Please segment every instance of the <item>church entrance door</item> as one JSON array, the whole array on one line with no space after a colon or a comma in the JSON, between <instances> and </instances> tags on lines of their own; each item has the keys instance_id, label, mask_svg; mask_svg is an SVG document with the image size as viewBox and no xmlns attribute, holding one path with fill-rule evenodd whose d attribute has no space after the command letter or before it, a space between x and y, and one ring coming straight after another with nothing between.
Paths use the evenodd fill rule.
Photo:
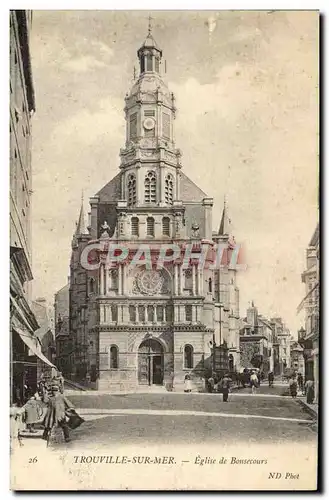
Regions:
<instances>
[{"instance_id":1,"label":"church entrance door","mask_svg":"<svg viewBox=\"0 0 329 500\"><path fill-rule=\"evenodd\" d=\"M138 356L138 383L141 385L163 385L164 371L164 358L162 345L156 339L149 339L142 342L139 347Z\"/></svg>"}]
</instances>

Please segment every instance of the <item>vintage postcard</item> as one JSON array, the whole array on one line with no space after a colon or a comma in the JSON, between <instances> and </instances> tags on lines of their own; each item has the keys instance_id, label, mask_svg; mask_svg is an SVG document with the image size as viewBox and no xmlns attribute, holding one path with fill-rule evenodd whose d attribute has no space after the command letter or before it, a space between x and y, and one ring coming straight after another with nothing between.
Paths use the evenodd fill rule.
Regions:
<instances>
[{"instance_id":1,"label":"vintage postcard","mask_svg":"<svg viewBox=\"0 0 329 500\"><path fill-rule=\"evenodd\" d=\"M10 417L11 489L17 490L317 490L318 461L319 347L319 274L318 119L319 11L211 11L11 10L10 17Z\"/></svg>"}]
</instances>

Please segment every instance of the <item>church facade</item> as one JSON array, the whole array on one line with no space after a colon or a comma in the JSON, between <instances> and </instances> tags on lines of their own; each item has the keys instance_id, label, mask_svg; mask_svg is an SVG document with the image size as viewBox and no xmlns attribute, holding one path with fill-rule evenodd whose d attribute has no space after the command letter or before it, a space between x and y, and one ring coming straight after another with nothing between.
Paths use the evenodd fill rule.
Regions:
<instances>
[{"instance_id":1,"label":"church facade","mask_svg":"<svg viewBox=\"0 0 329 500\"><path fill-rule=\"evenodd\" d=\"M225 205L219 230L213 233L212 228L213 200L189 179L183 172L181 151L176 148L174 130L176 102L161 75L162 50L157 46L150 29L148 35L137 53L139 61L139 74L125 98L126 142L120 153L121 161L118 174L90 200L89 224L86 228L82 206L72 244L70 283L70 337L73 348L73 360L70 376L77 381L84 382L99 390L134 390L144 386L164 386L173 382L174 390L182 386L187 373L200 388L212 367L211 350L214 342L227 346L231 371L239 368L239 300L235 268L212 269L210 265L198 266L198 260L192 258L184 265L183 253L189 248L194 253L201 252L203 243L211 250L216 251L216 245L229 243L228 219ZM160 266L158 261L160 249L165 244L175 244L180 248L177 258ZM108 266L107 251L112 244L127 248L127 259ZM141 244L150 249L151 261L131 266L132 255L141 250ZM82 266L82 255L92 255L94 246L101 248L94 260L95 266Z\"/></svg>"}]
</instances>

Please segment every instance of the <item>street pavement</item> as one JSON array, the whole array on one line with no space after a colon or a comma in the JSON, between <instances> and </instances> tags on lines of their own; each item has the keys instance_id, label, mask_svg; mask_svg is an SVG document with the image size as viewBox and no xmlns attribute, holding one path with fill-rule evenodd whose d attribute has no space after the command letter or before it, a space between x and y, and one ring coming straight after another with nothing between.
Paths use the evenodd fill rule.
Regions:
<instances>
[{"instance_id":1,"label":"street pavement","mask_svg":"<svg viewBox=\"0 0 329 500\"><path fill-rule=\"evenodd\" d=\"M250 388L234 390L230 393L228 403L223 402L221 394L174 393L124 394L109 395L93 393L70 395L69 399L85 420L81 427L71 432L71 442L67 444L61 443L62 439L56 439L52 446L69 448L101 446L114 446L125 444L147 445L156 443L169 444L204 444L209 443L230 444L237 442L252 444L302 442L315 444L317 439L316 426L312 417L298 401L287 395L287 385L278 384L271 388L264 384L252 396ZM24 439L25 444L32 439Z\"/></svg>"},{"instance_id":2,"label":"street pavement","mask_svg":"<svg viewBox=\"0 0 329 500\"><path fill-rule=\"evenodd\" d=\"M69 444L70 448L100 445L138 444L145 445L157 443L168 444L183 444L212 443L229 444L234 442L257 443L309 442L315 443L317 438L316 427L312 418L298 402L289 396L284 396L287 392L287 386L281 384L270 388L264 384L257 391L257 395L252 395L249 388L236 390L230 394L228 403L224 403L220 394L184 394L168 393L99 395L95 394L86 394L70 395L69 399L78 411L85 419L85 423L71 433L72 440Z\"/></svg>"}]
</instances>

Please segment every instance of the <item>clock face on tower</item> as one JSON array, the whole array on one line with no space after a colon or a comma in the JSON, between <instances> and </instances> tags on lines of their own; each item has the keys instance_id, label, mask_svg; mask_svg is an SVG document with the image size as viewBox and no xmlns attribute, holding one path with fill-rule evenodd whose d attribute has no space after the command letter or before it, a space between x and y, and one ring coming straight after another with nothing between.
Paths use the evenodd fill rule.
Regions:
<instances>
[{"instance_id":1,"label":"clock face on tower","mask_svg":"<svg viewBox=\"0 0 329 500\"><path fill-rule=\"evenodd\" d=\"M147 117L143 122L143 126L146 130L150 130L154 129L155 125L155 120L153 118Z\"/></svg>"},{"instance_id":2,"label":"clock face on tower","mask_svg":"<svg viewBox=\"0 0 329 500\"><path fill-rule=\"evenodd\" d=\"M137 280L138 287L140 291L144 294L151 295L159 293L162 287L163 283L163 278L159 272L154 270L144 270L138 275Z\"/></svg>"}]
</instances>

